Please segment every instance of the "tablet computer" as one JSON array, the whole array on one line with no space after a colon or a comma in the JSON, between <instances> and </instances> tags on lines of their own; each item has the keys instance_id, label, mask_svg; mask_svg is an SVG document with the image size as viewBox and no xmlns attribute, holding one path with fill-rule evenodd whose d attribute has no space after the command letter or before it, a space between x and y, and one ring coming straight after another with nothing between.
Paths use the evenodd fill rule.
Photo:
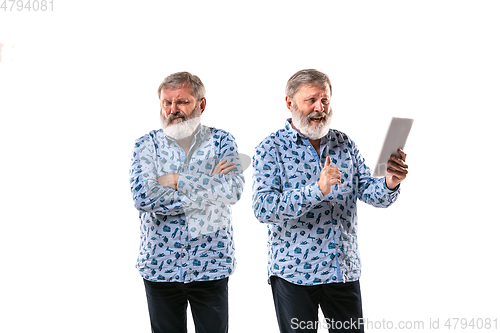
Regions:
<instances>
[{"instance_id":1,"label":"tablet computer","mask_svg":"<svg viewBox=\"0 0 500 333\"><path fill-rule=\"evenodd\" d=\"M399 118L393 117L386 135L385 140L372 176L375 177L382 177L386 176L387 172L387 163L390 159L391 155L400 156L397 150L401 148L403 150L413 123L413 119L405 118Z\"/></svg>"}]
</instances>

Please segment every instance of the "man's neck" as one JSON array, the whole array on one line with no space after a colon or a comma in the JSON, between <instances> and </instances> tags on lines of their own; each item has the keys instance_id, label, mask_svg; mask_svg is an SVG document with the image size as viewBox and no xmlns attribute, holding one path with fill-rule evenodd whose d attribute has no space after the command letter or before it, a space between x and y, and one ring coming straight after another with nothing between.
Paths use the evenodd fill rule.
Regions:
<instances>
[{"instance_id":1,"label":"man's neck","mask_svg":"<svg viewBox=\"0 0 500 333\"><path fill-rule=\"evenodd\" d=\"M320 143L321 139L313 140L309 139L310 142L316 151L318 155L319 157L320 155Z\"/></svg>"},{"instance_id":2,"label":"man's neck","mask_svg":"<svg viewBox=\"0 0 500 333\"><path fill-rule=\"evenodd\" d=\"M321 139L311 140L313 139L308 138L310 142L316 151L318 155L319 157L320 155L320 145ZM292 121L291 123L292 127L298 132L302 135L303 135L295 126Z\"/></svg>"},{"instance_id":3,"label":"man's neck","mask_svg":"<svg viewBox=\"0 0 500 333\"><path fill-rule=\"evenodd\" d=\"M191 146L192 141L193 137L194 136L190 136L185 138L184 138L176 141L181 148L185 151L186 155L187 155Z\"/></svg>"}]
</instances>

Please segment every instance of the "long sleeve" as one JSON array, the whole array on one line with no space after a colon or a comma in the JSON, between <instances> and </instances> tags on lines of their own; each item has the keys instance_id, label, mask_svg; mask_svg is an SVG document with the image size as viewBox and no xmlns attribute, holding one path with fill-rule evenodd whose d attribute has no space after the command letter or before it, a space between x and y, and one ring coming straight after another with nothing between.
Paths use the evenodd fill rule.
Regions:
<instances>
[{"instance_id":1,"label":"long sleeve","mask_svg":"<svg viewBox=\"0 0 500 333\"><path fill-rule=\"evenodd\" d=\"M253 161L254 172L253 187L253 207L255 215L260 222L268 222L268 275L280 277L292 283L300 285L316 285L334 282L346 282L359 280L361 272L358 244L358 222L357 205L360 200L377 207L387 207L395 201L400 190L392 191L387 189L384 178L374 178L355 144L346 134L332 129L321 139L319 152L315 150L311 142L293 128L289 118L284 128L272 133L257 146ZM342 183L333 185L330 193L323 196L317 184L321 174L321 168L328 156L333 164L340 169Z\"/></svg>"},{"instance_id":2,"label":"long sleeve","mask_svg":"<svg viewBox=\"0 0 500 333\"><path fill-rule=\"evenodd\" d=\"M352 147L352 149L357 166L358 177L359 181L358 188L358 199L375 207L382 208L386 208L395 202L400 192L399 185L396 190L392 190L388 189L385 182L385 178L376 178L372 177L370 168L366 166L365 161L354 142L350 141L348 142Z\"/></svg>"},{"instance_id":3,"label":"long sleeve","mask_svg":"<svg viewBox=\"0 0 500 333\"><path fill-rule=\"evenodd\" d=\"M194 133L190 148L187 152L176 141L169 137L161 130L155 130L137 140L133 154L130 176L131 189L135 205L140 212L141 230L141 244L136 266L143 278L155 282L178 282L209 281L224 278L232 274L236 266L234 248L231 206L215 199L205 200L223 192L233 190L234 201L241 196L243 177L236 172L232 177L212 179L213 166L217 159L227 157L237 150L233 138L224 138L223 131L201 125ZM158 177L173 173L179 175L177 190L162 186L157 181ZM210 181L223 183L222 188L212 187ZM195 199L199 197L204 200L193 201L190 197ZM191 177L200 179L187 181ZM192 190L186 190L193 185Z\"/></svg>"},{"instance_id":4,"label":"long sleeve","mask_svg":"<svg viewBox=\"0 0 500 333\"><path fill-rule=\"evenodd\" d=\"M292 219L298 219L324 200L324 197L316 181L294 189L286 188L282 182L280 177L281 173L279 162L276 155L276 151L275 146L264 144L257 146L253 159L253 166L254 170L253 179L253 195L252 200L254 213L257 219L263 223L282 223Z\"/></svg>"},{"instance_id":5,"label":"long sleeve","mask_svg":"<svg viewBox=\"0 0 500 333\"><path fill-rule=\"evenodd\" d=\"M131 190L136 209L143 212L158 213L164 215L177 215L183 213L182 203L178 192L171 188L160 185L157 180L158 174L155 162L156 155L155 150L155 142L151 135L146 135L136 141L131 164L130 175L130 182Z\"/></svg>"}]
</instances>

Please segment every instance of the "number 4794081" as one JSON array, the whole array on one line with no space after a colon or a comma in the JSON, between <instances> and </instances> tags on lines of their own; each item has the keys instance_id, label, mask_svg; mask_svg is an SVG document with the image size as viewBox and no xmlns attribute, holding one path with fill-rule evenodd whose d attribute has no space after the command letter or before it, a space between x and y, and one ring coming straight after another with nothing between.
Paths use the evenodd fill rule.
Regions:
<instances>
[{"instance_id":1,"label":"number 4794081","mask_svg":"<svg viewBox=\"0 0 500 333\"><path fill-rule=\"evenodd\" d=\"M474 318L470 319L464 318L448 318L444 325L446 327L453 330L460 329L476 329L480 330L484 329L488 330L490 329L497 330L498 326L497 318Z\"/></svg>"},{"instance_id":2,"label":"number 4794081","mask_svg":"<svg viewBox=\"0 0 500 333\"><path fill-rule=\"evenodd\" d=\"M3 0L0 6L0 10L7 11L53 11L53 0L48 1L46 0Z\"/></svg>"}]
</instances>

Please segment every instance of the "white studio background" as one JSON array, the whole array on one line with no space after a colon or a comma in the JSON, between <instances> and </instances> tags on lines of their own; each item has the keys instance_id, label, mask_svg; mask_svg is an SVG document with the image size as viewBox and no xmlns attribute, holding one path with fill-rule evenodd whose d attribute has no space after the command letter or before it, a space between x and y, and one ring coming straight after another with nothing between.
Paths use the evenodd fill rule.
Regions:
<instances>
[{"instance_id":1,"label":"white studio background","mask_svg":"<svg viewBox=\"0 0 500 333\"><path fill-rule=\"evenodd\" d=\"M201 77L207 89L207 106L203 123L228 130L235 136L242 154L253 155L253 149L264 137L282 127L289 113L283 100L286 80L299 69L316 68L329 74L333 85L333 127L346 132L356 142L369 165L374 165L391 116L413 117L415 121L406 148L410 172L397 203L386 211L360 204L360 245L363 265L362 290L365 317L373 321L425 321L441 318L441 331L446 318L498 318L500 312L498 283L499 219L496 210L498 152L497 119L500 108L500 4L496 1L251 1L53 1L53 11L21 11L0 9L0 44L1 174L2 178L0 239L1 261L1 332L150 332L143 282L134 267L139 243L139 222L128 187L128 171L134 140L159 126L156 89L166 75L184 69ZM267 229L254 218L251 208L251 168L247 170L244 196L233 209L238 266L230 281L230 331L235 332L278 332L266 273Z\"/></svg>"}]
</instances>

